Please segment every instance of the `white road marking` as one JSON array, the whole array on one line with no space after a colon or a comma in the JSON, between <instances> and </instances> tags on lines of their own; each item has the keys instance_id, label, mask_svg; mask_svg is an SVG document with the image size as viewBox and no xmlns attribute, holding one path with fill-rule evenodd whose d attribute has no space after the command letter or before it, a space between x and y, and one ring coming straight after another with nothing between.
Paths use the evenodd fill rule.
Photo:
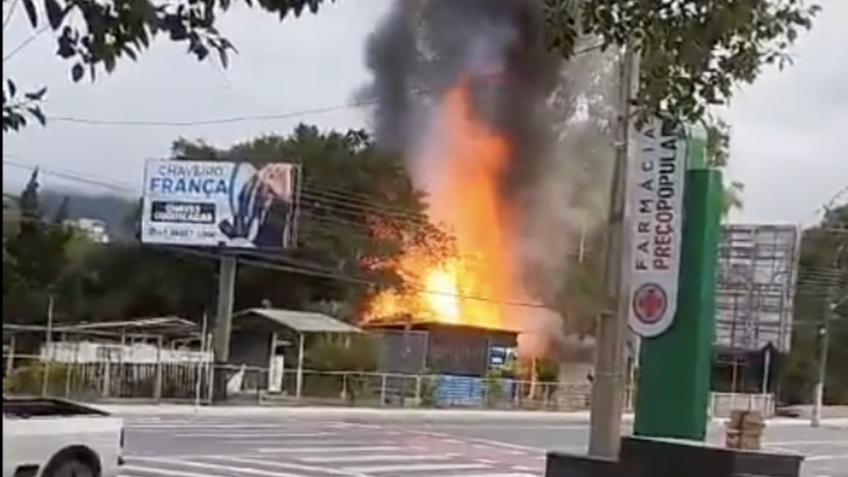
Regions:
<instances>
[{"instance_id":1,"label":"white road marking","mask_svg":"<svg viewBox=\"0 0 848 477\"><path fill-rule=\"evenodd\" d=\"M357 452L388 452L404 450L404 447L396 446L339 446L335 447L290 447L268 448L259 448L256 452L273 454L280 453L334 453Z\"/></svg>"},{"instance_id":2,"label":"white road marking","mask_svg":"<svg viewBox=\"0 0 848 477\"><path fill-rule=\"evenodd\" d=\"M263 433L259 433L242 434L226 433L175 433L174 436L188 438L204 438L227 439L254 439L280 437L305 438L328 436L332 434L324 432L308 433L287 433L283 432Z\"/></svg>"},{"instance_id":3,"label":"white road marking","mask_svg":"<svg viewBox=\"0 0 848 477\"><path fill-rule=\"evenodd\" d=\"M208 459L228 461L244 464L256 465L279 468L297 470L312 473L316 473L342 476L347 477L352 477L352 473L337 469L286 462L268 461L261 459L241 457L231 456L207 456Z\"/></svg>"},{"instance_id":4,"label":"white road marking","mask_svg":"<svg viewBox=\"0 0 848 477\"><path fill-rule=\"evenodd\" d=\"M450 471L477 470L490 469L492 466L476 463L468 463L440 464L434 463L432 464L411 464L389 465L359 466L345 466L343 470L360 474L369 474L401 472L429 472Z\"/></svg>"},{"instance_id":5,"label":"white road marking","mask_svg":"<svg viewBox=\"0 0 848 477\"><path fill-rule=\"evenodd\" d=\"M539 477L539 474L525 473L488 473L484 474L468 474L446 475L440 475L437 477Z\"/></svg>"},{"instance_id":6,"label":"white road marking","mask_svg":"<svg viewBox=\"0 0 848 477\"><path fill-rule=\"evenodd\" d=\"M189 460L145 457L143 458L136 458L133 460L138 460L184 467L195 467L201 469L234 472L262 477L308 477L306 475L284 472L277 472L245 467L238 467L214 464ZM167 474L164 473L159 475L173 475L170 469ZM197 477L195 476L183 475L174 477ZM204 477L209 477L208 472Z\"/></svg>"},{"instance_id":7,"label":"white road marking","mask_svg":"<svg viewBox=\"0 0 848 477\"><path fill-rule=\"evenodd\" d=\"M416 454L412 455L387 454L375 454L371 455L326 456L306 457L301 457L296 460L308 463L356 463L379 462L387 462L398 461L403 462L416 461L439 460L443 461L459 456L455 454L427 455Z\"/></svg>"},{"instance_id":8,"label":"white road marking","mask_svg":"<svg viewBox=\"0 0 848 477\"><path fill-rule=\"evenodd\" d=\"M148 474L153 474L171 477L210 477L208 473L200 473L170 469L156 468L143 466L129 465L122 466L122 471L138 472ZM134 477L134 476L122 473L119 477Z\"/></svg>"}]
</instances>

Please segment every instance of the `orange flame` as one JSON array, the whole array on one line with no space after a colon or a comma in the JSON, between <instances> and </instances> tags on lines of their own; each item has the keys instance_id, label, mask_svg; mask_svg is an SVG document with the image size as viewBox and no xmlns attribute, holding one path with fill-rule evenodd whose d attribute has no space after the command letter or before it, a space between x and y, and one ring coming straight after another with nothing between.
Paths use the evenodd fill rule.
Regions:
<instances>
[{"instance_id":1,"label":"orange flame","mask_svg":"<svg viewBox=\"0 0 848 477\"><path fill-rule=\"evenodd\" d=\"M433 321L501 329L514 329L514 321L499 302L515 293L514 272L510 257L512 248L510 232L511 209L501 201L498 193L499 181L510 151L508 142L473 117L468 86L463 81L445 96L442 103L439 159L441 179L436 190L430 190L430 215L435 221L447 224L455 237L459 254L433 266L419 250L407 249L396 267L401 276L419 285L424 291L406 293L388 292L377 296L370 305L368 319L388 319L405 315L416 321Z\"/></svg>"}]
</instances>

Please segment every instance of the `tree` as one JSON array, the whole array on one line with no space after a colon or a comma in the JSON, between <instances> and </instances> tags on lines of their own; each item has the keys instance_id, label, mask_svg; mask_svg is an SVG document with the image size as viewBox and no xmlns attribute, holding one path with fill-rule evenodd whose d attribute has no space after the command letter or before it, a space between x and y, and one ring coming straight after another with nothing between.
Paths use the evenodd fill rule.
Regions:
<instances>
[{"instance_id":1,"label":"tree","mask_svg":"<svg viewBox=\"0 0 848 477\"><path fill-rule=\"evenodd\" d=\"M267 300L275 307L324 311L343 319L353 320L371 294L387 287L417 286L397 275L386 265L412 244L425 244L434 255L449 253L450 239L427 220L423 195L414 189L400 157L379 152L369 136L359 131L323 133L311 126L300 126L289 136L263 136L221 150L200 142L181 139L173 144L173 160L247 160L260 165L268 162L291 161L302 165L301 190L297 226L297 246L290 250L242 253L236 286L235 309L255 307ZM198 320L205 313L211 313L215 296L217 256L214 251L165 247L143 246L133 241L104 245L90 244L86 254L68 267L77 281L67 294L82 293L85 305L73 309L76 319L126 319L143 316L177 315ZM67 246L66 257L71 263L73 243ZM133 213L132 222L138 222L140 208ZM67 298L63 304L78 302Z\"/></svg>"},{"instance_id":2,"label":"tree","mask_svg":"<svg viewBox=\"0 0 848 477\"><path fill-rule=\"evenodd\" d=\"M35 92L30 92L20 95L15 83L11 80L5 80L3 87L2 118L2 127L3 133L11 132L15 132L26 126L30 120L34 119L43 125L47 122L41 108L40 103L46 95L47 89L43 88Z\"/></svg>"},{"instance_id":3,"label":"tree","mask_svg":"<svg viewBox=\"0 0 848 477\"><path fill-rule=\"evenodd\" d=\"M231 0L204 0L185 3L148 0L98 2L91 0L70 1L62 0L20 0L30 25L35 32L48 29L56 33L57 56L71 62L70 77L75 83L87 76L94 79L100 67L108 73L113 72L119 60L126 58L134 60L147 49L156 37L165 36L169 41L186 44L188 52L198 60L204 60L214 51L224 66L228 65L228 55L235 50L234 46L217 31L216 24L217 16L231 7ZM14 82L8 79L3 86L3 132L17 131L33 119L43 124L47 121L40 104L47 92L46 88L20 95ZM314 13L325 0L246 0L248 6L255 6L282 19L293 14L298 17L307 9ZM2 0L13 8L17 7L16 0Z\"/></svg>"},{"instance_id":4,"label":"tree","mask_svg":"<svg viewBox=\"0 0 848 477\"><path fill-rule=\"evenodd\" d=\"M664 110L681 119L700 120L709 105L727 103L737 83L752 83L766 64L784 65L789 61L788 50L801 31L809 29L820 8L816 6L805 7L800 0L756 0L745 2L714 2L706 0L686 0L675 2L660 0L637 0L626 2L618 0L589 0L576 3L580 10L568 9L569 0L546 0L549 23L548 33L550 45L568 58L575 50L576 33L601 36L605 45L621 45L633 40L641 51L639 87L639 102L645 113L653 113ZM574 28L577 23L582 26L581 32Z\"/></svg>"},{"instance_id":5,"label":"tree","mask_svg":"<svg viewBox=\"0 0 848 477\"><path fill-rule=\"evenodd\" d=\"M754 0L743 2L636 0L625 2L618 0L545 0L546 40L549 47L566 59L574 56L577 39L585 35L600 36L605 46L621 45L630 40L636 41L642 53L639 103L647 113L665 110L677 117L693 120L702 118L708 105L726 103L736 84L753 82L765 64L785 64L788 60L787 51L802 31L810 28L819 6L806 6L799 0ZM172 41L185 43L189 52L201 61L214 52L226 66L228 56L235 48L216 27L216 19L233 4L230 0L206 0L175 4L152 0L95 2L88 0L69 2L61 0L21 0L33 30L48 28L57 33L57 55L71 62L71 78L77 82L87 75L93 79L101 65L106 72L112 72L120 59L127 57L133 59L146 50L157 35L164 34ZM255 6L282 19L292 14L299 17L307 8L314 14L330 0L246 0L247 6ZM26 123L25 113L36 111L15 104L4 89L3 114L4 133ZM71 17L84 19L81 25L71 21ZM34 94L35 103L41 98Z\"/></svg>"},{"instance_id":6,"label":"tree","mask_svg":"<svg viewBox=\"0 0 848 477\"><path fill-rule=\"evenodd\" d=\"M68 264L66 250L72 234L63 226L46 221L39 199L39 171L35 169L17 201L19 213L16 233L4 240L4 292L3 309L5 320L13 322L18 321L33 321L43 317L48 297L66 284ZM9 272L8 283L5 276Z\"/></svg>"},{"instance_id":7,"label":"tree","mask_svg":"<svg viewBox=\"0 0 848 477\"><path fill-rule=\"evenodd\" d=\"M707 165L711 168L722 170L726 170L729 164L730 156L730 143L732 130L730 125L722 118L710 115L705 122L707 134L707 148L706 155ZM732 210L743 208L744 183L737 181L731 181L724 184L723 201L723 214L725 218Z\"/></svg>"},{"instance_id":8,"label":"tree","mask_svg":"<svg viewBox=\"0 0 848 477\"><path fill-rule=\"evenodd\" d=\"M801 247L798 277L793 312L795 324L792 347L783 370L782 389L785 400L792 402L808 402L816 372L821 341L821 330L826 320L829 320L829 364L826 385L826 401L845 404L848 400L848 375L835 363L841 363L848 359L848 309L845 305L848 294L848 215L848 204L843 204L829 212L821 223L804 231Z\"/></svg>"}]
</instances>

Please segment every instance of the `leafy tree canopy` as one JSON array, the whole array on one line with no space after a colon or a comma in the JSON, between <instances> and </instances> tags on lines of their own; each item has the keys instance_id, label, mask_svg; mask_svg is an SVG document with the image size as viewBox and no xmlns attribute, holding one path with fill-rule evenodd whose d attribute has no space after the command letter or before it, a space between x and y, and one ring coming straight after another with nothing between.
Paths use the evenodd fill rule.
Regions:
<instances>
[{"instance_id":1,"label":"leafy tree canopy","mask_svg":"<svg viewBox=\"0 0 848 477\"><path fill-rule=\"evenodd\" d=\"M607 47L635 40L641 50L640 103L649 112L664 109L679 117L693 119L702 117L708 105L727 102L735 84L752 82L765 64L783 65L788 59L788 49L803 30L810 28L818 6L804 6L802 0L758 0L717 2L709 0L683 0L672 2L665 0L545 0L547 26L546 35L549 47L566 58L573 56L577 37L588 34L600 36ZM199 0L186 3L149 0L95 2L91 0L20 0L33 30L50 29L56 33L57 55L71 62L71 78L76 82L87 76L93 79L100 66L110 73L124 57L134 59L147 49L156 36L163 35L172 41L186 44L189 52L200 61L215 53L225 65L235 46L216 28L218 17L232 6L231 0ZM20 100L13 85L4 83L3 131L15 130L26 124L27 113L39 120L45 119L37 105L45 91L34 92ZM261 9L282 19L308 11L315 13L332 0L246 0L247 5Z\"/></svg>"},{"instance_id":2,"label":"leafy tree canopy","mask_svg":"<svg viewBox=\"0 0 848 477\"><path fill-rule=\"evenodd\" d=\"M237 278L236 308L256 307L267 299L275 307L324 311L351 320L369 294L387 287L409 286L384 265L410 243L428 244L435 255L450 253L451 240L426 219L424 197L413 188L401 158L379 152L368 135L360 131L322 133L315 127L300 126L289 136L263 136L222 150L200 142L181 139L173 144L173 159L231 160L239 159L261 164L269 162L294 162L302 165L301 198L298 219L297 247L289 251L244 254ZM50 217L60 220L74 206L72 202L59 205L54 212L33 214L34 220L22 220L19 233L4 244L4 311L7 321L43 321L43 292L61 277L64 289L53 288L62 319L77 321L84 319L104 320L177 314L198 319L214 303L216 254L208 251L141 246L134 241L83 247L67 228L50 224ZM42 310L26 314L6 307L7 289L11 293L18 277L42 292L40 296L22 295L30 310ZM63 231L57 244L34 247L30 229ZM37 174L18 199L21 209L38 206ZM128 222L134 227L139 215L136 210Z\"/></svg>"},{"instance_id":3,"label":"leafy tree canopy","mask_svg":"<svg viewBox=\"0 0 848 477\"><path fill-rule=\"evenodd\" d=\"M830 402L848 404L848 375L836 364L848 361L848 285L848 202L829 211L821 223L804 231L801 247L799 268L793 314L796 326L793 332L793 346L785 368L783 385L784 399L797 402L808 402L818 362L818 351L822 345L822 330L826 323L829 331L828 370L826 389L826 399Z\"/></svg>"}]
</instances>

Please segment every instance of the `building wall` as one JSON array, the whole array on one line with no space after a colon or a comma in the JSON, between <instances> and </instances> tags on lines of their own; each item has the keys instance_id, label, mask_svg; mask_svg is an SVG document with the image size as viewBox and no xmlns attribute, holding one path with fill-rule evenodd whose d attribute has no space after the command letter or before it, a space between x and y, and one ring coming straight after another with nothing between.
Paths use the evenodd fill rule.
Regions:
<instances>
[{"instance_id":1,"label":"building wall","mask_svg":"<svg viewBox=\"0 0 848 477\"><path fill-rule=\"evenodd\" d=\"M96 243L110 243L110 238L107 229L107 225L105 221L87 218L79 218L81 219L70 220L65 222L70 226L84 233L88 239Z\"/></svg>"}]
</instances>

